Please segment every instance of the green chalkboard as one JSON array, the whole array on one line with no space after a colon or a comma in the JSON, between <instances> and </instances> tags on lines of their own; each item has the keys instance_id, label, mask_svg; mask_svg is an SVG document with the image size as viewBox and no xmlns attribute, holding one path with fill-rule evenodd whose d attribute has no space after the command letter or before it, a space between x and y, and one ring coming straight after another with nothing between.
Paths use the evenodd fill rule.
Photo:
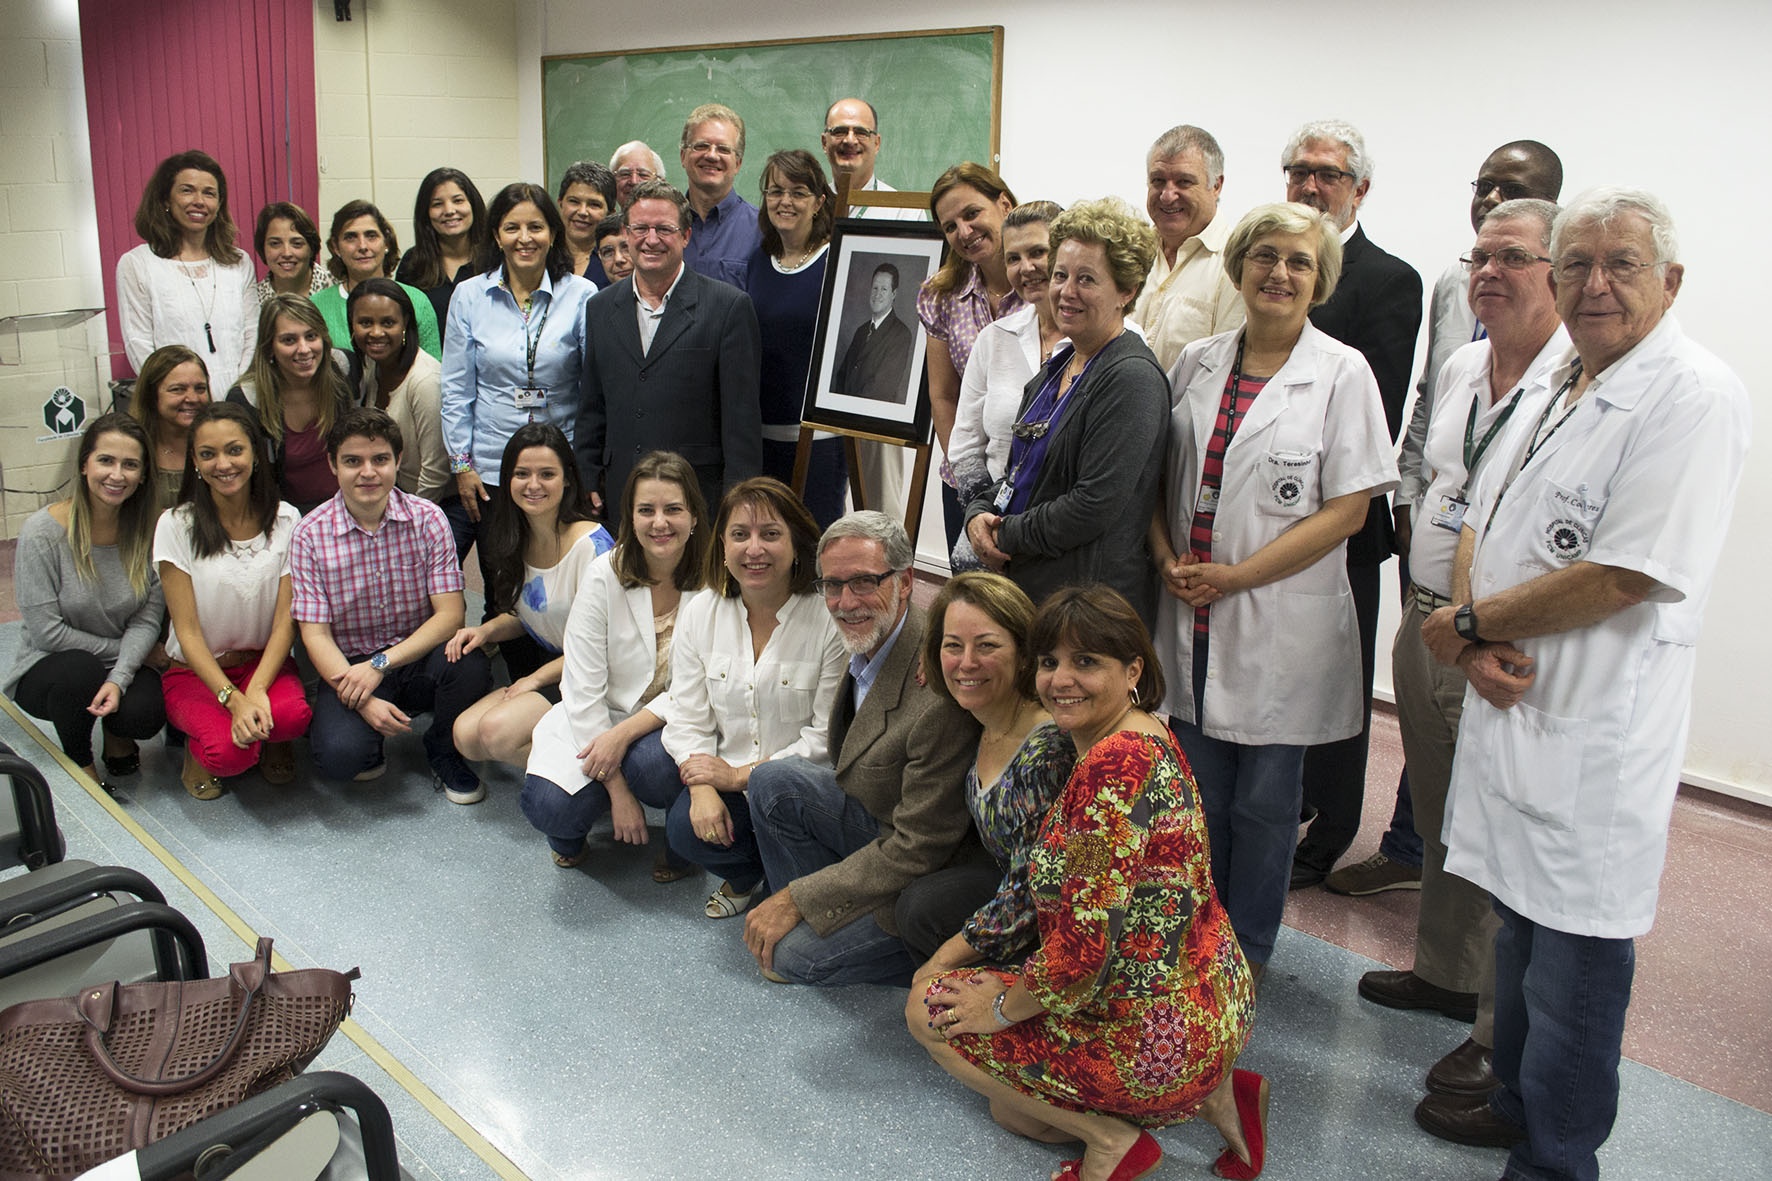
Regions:
<instances>
[{"instance_id":1,"label":"green chalkboard","mask_svg":"<svg viewBox=\"0 0 1772 1181\"><path fill-rule=\"evenodd\" d=\"M660 152L672 183L683 185L678 149L685 116L701 102L724 102L746 120L747 147L736 191L757 205L760 167L775 149L806 148L821 160L822 117L832 101L853 95L868 100L878 109L882 148L876 175L899 190L927 190L942 170L964 159L996 165L1000 123L1001 27L785 41L759 42L545 57L542 66L547 184L554 189L566 166L583 158L607 163L616 146L639 138Z\"/></svg>"}]
</instances>

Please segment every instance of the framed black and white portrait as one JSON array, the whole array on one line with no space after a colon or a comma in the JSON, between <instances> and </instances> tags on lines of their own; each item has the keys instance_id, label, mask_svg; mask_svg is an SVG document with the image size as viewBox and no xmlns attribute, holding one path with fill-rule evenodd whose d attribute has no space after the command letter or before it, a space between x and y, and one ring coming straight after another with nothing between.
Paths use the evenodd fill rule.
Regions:
<instances>
[{"instance_id":1,"label":"framed black and white portrait","mask_svg":"<svg viewBox=\"0 0 1772 1181\"><path fill-rule=\"evenodd\" d=\"M916 296L924 281L938 269L943 241L934 223L845 219L837 221L830 248L803 414L804 422L921 444L929 438L931 415L925 375L926 335L916 315Z\"/></svg>"}]
</instances>

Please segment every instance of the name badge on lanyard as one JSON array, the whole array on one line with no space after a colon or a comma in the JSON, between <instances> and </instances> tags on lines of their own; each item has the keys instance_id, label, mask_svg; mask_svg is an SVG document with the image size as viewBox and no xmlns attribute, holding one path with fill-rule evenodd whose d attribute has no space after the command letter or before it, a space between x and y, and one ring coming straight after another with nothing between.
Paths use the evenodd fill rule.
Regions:
<instances>
[{"instance_id":1,"label":"name badge on lanyard","mask_svg":"<svg viewBox=\"0 0 1772 1181\"><path fill-rule=\"evenodd\" d=\"M547 404L547 391L544 387L534 386L523 386L515 388L515 404L518 409L533 412L545 409Z\"/></svg>"},{"instance_id":2,"label":"name badge on lanyard","mask_svg":"<svg viewBox=\"0 0 1772 1181\"><path fill-rule=\"evenodd\" d=\"M1220 499L1220 488L1213 486L1202 484L1194 511L1196 515L1215 515Z\"/></svg>"},{"instance_id":3,"label":"name badge on lanyard","mask_svg":"<svg viewBox=\"0 0 1772 1181\"><path fill-rule=\"evenodd\" d=\"M999 490L994 502L994 507L999 514L1006 512L1013 499L1015 489L1013 483L1005 481Z\"/></svg>"},{"instance_id":4,"label":"name badge on lanyard","mask_svg":"<svg viewBox=\"0 0 1772 1181\"><path fill-rule=\"evenodd\" d=\"M1469 504L1466 500L1456 495L1442 494L1430 519L1432 525L1457 533L1461 532L1464 518Z\"/></svg>"}]
</instances>

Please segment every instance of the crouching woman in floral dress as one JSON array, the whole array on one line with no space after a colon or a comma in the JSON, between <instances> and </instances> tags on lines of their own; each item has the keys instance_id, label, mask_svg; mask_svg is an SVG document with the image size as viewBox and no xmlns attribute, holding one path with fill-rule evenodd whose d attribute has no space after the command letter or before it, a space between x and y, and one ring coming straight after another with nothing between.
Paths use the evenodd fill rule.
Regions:
<instances>
[{"instance_id":1,"label":"crouching woman in floral dress","mask_svg":"<svg viewBox=\"0 0 1772 1181\"><path fill-rule=\"evenodd\" d=\"M1048 1143L1084 1141L1085 1155L1060 1165L1060 1181L1129 1181L1154 1169L1163 1151L1147 1130L1203 1115L1227 1142L1213 1169L1221 1177L1254 1178L1263 1168L1267 1087L1260 1075L1232 1068L1248 1039L1254 1006L1250 972L1212 885L1204 821L1191 773L1167 730L1146 708L1163 699L1163 677L1144 626L1125 599L1105 586L1063 588L1048 599L1034 620L1030 638L1040 701L1075 744L1078 758L1066 787L1040 829L1029 870L1041 944L1020 968L969 968L937 974L914 983L906 1011L911 1031L945 1070L989 1100L993 1119L1011 1131Z\"/></svg>"}]
</instances>

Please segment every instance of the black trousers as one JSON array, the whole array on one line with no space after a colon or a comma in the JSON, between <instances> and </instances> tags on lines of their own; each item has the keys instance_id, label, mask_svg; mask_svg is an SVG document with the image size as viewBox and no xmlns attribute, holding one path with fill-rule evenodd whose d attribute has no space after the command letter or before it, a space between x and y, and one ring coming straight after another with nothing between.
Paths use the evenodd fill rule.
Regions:
<instances>
[{"instance_id":1,"label":"black trousers","mask_svg":"<svg viewBox=\"0 0 1772 1181\"><path fill-rule=\"evenodd\" d=\"M1348 573L1360 631L1363 715L1361 732L1349 738L1307 748L1303 770L1304 803L1318 812L1299 845L1296 860L1324 872L1332 868L1358 835L1364 794L1371 722L1377 629L1380 601L1380 563L1350 563Z\"/></svg>"},{"instance_id":2,"label":"black trousers","mask_svg":"<svg viewBox=\"0 0 1772 1181\"><path fill-rule=\"evenodd\" d=\"M21 677L14 698L27 713L52 723L62 749L77 766L95 766L92 740L95 717L86 710L108 677L110 665L89 652L71 651L49 655L36 663ZM103 720L106 732L116 737L140 741L156 735L166 722L159 673L143 666L122 696L118 709Z\"/></svg>"}]
</instances>

